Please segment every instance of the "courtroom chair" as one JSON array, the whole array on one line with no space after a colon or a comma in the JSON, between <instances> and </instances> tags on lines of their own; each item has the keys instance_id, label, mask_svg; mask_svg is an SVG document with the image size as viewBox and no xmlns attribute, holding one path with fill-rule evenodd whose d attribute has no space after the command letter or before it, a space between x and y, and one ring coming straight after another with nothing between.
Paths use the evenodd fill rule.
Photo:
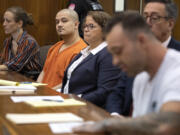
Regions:
<instances>
[{"instance_id":1,"label":"courtroom chair","mask_svg":"<svg viewBox=\"0 0 180 135\"><path fill-rule=\"evenodd\" d=\"M40 63L42 68L43 68L47 55L49 48L53 45L47 45L40 47ZM34 80L38 80L37 79L41 71L29 71L21 74L26 74L27 76L28 77Z\"/></svg>"},{"instance_id":2,"label":"courtroom chair","mask_svg":"<svg viewBox=\"0 0 180 135\"><path fill-rule=\"evenodd\" d=\"M40 47L40 64L43 70L43 68L47 55L48 51L52 45L43 45L45 46ZM20 73L25 74L26 74L27 77L32 79L36 81L41 71L28 71L24 72L24 71Z\"/></svg>"},{"instance_id":3,"label":"courtroom chair","mask_svg":"<svg viewBox=\"0 0 180 135\"><path fill-rule=\"evenodd\" d=\"M53 45L48 45L40 47L40 63L42 68L42 70L47 56L47 55L49 48ZM28 77L34 80L38 80L37 79L40 73L39 71L29 71L31 72L27 72L25 73L29 76Z\"/></svg>"},{"instance_id":4,"label":"courtroom chair","mask_svg":"<svg viewBox=\"0 0 180 135\"><path fill-rule=\"evenodd\" d=\"M47 45L40 47L40 63L43 68L47 55L48 51L52 45Z\"/></svg>"}]
</instances>

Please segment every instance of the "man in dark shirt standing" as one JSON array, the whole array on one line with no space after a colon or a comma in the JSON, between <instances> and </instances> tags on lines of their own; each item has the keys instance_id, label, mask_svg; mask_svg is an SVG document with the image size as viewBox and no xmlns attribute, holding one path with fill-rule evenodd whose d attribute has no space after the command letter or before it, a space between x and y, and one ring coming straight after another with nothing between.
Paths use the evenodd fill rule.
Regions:
<instances>
[{"instance_id":1,"label":"man in dark shirt standing","mask_svg":"<svg viewBox=\"0 0 180 135\"><path fill-rule=\"evenodd\" d=\"M78 13L80 23L79 28L79 33L82 38L83 36L83 34L82 29L81 31L83 21L86 16L89 10L90 11L102 11L103 9L101 5L98 1L99 0L69 0L68 4L67 5L68 8L74 10Z\"/></svg>"}]
</instances>

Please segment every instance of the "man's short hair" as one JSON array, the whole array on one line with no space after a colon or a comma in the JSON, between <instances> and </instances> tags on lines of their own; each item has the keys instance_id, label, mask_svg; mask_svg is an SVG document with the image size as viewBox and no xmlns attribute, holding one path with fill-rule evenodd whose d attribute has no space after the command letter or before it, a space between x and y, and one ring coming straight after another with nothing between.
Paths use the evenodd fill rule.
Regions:
<instances>
[{"instance_id":1,"label":"man's short hair","mask_svg":"<svg viewBox=\"0 0 180 135\"><path fill-rule=\"evenodd\" d=\"M145 4L147 4L151 2L157 2L161 3L165 5L165 8L167 15L168 18L174 18L172 19L176 20L178 16L178 9L177 5L172 1L174 0L145 0Z\"/></svg>"},{"instance_id":2,"label":"man's short hair","mask_svg":"<svg viewBox=\"0 0 180 135\"><path fill-rule=\"evenodd\" d=\"M74 21L79 21L79 18L77 12L71 9L63 9L61 10L57 13L62 12L67 12L73 20Z\"/></svg>"},{"instance_id":3,"label":"man's short hair","mask_svg":"<svg viewBox=\"0 0 180 135\"><path fill-rule=\"evenodd\" d=\"M137 33L141 31L142 32L146 33L147 34L153 35L150 29L150 28L143 17L136 11L128 11L124 12L121 12L112 18L108 23L105 30L105 31L107 35L110 31L111 33L112 28L116 25L120 25L123 27L124 33L125 31L127 35L128 33L128 36L132 38L136 37Z\"/></svg>"}]
</instances>

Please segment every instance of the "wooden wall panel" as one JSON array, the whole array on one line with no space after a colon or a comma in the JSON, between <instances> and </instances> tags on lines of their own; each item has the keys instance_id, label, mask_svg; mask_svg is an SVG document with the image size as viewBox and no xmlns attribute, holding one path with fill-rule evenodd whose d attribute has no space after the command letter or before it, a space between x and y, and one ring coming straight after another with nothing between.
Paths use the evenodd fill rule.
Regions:
<instances>
[{"instance_id":1,"label":"wooden wall panel","mask_svg":"<svg viewBox=\"0 0 180 135\"><path fill-rule=\"evenodd\" d=\"M33 26L28 26L27 29L29 33L33 35L41 46L49 44L53 44L59 40L59 38L56 33L55 26L55 16L58 11L63 8L65 8L65 6L68 0L0 0L0 21L1 19L0 28L0 48L1 50L2 46L4 40L7 35L4 34L4 31L2 25L3 16L4 12L8 7L15 6L20 6L24 8L27 12L32 13L33 18L35 25ZM99 0L103 7L108 13L113 14L114 12L114 0ZM139 10L140 8L140 0L125 0L126 5L125 6L126 10L128 9L135 10ZM173 32L173 36L178 40L180 40L180 17L179 17ZM175 1L179 7L180 9L180 2L179 0L175 0Z\"/></svg>"},{"instance_id":2,"label":"wooden wall panel","mask_svg":"<svg viewBox=\"0 0 180 135\"><path fill-rule=\"evenodd\" d=\"M20 6L25 9L28 13L32 13L33 18L35 25L33 26L28 26L27 29L28 32L35 37L35 38L41 46L49 44L53 44L59 40L55 29L55 16L58 11L63 8L65 8L67 0L0 0L0 15L1 19L0 30L0 48L2 48L2 45L4 40L7 35L4 34L4 31L2 25L3 19L3 15L5 11L8 7L15 6Z\"/></svg>"},{"instance_id":3,"label":"wooden wall panel","mask_svg":"<svg viewBox=\"0 0 180 135\"><path fill-rule=\"evenodd\" d=\"M112 15L113 15L114 11L114 0L99 0L99 1L103 7L105 11Z\"/></svg>"},{"instance_id":4,"label":"wooden wall panel","mask_svg":"<svg viewBox=\"0 0 180 135\"><path fill-rule=\"evenodd\" d=\"M180 41L180 0L174 0L174 1L177 5L179 9L179 13L176 24L173 30L173 36L176 40Z\"/></svg>"},{"instance_id":5,"label":"wooden wall panel","mask_svg":"<svg viewBox=\"0 0 180 135\"><path fill-rule=\"evenodd\" d=\"M128 10L138 10L139 12L140 6L140 0L125 0L125 9Z\"/></svg>"}]
</instances>

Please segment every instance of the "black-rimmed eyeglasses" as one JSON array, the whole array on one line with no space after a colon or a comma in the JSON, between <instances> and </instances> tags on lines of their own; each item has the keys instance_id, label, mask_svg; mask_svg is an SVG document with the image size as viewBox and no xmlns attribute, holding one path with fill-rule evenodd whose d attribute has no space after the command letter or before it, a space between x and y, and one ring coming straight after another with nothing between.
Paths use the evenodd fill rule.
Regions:
<instances>
[{"instance_id":1,"label":"black-rimmed eyeglasses","mask_svg":"<svg viewBox=\"0 0 180 135\"><path fill-rule=\"evenodd\" d=\"M150 20L149 19L150 23L154 24L158 22L162 19L166 19L167 21L168 17L166 16L153 15L147 16L149 15L143 15L143 16L147 22L148 17Z\"/></svg>"},{"instance_id":2,"label":"black-rimmed eyeglasses","mask_svg":"<svg viewBox=\"0 0 180 135\"><path fill-rule=\"evenodd\" d=\"M96 28L96 26L92 24L85 24L83 27L83 29L88 28L86 29L91 30L95 28Z\"/></svg>"}]
</instances>

